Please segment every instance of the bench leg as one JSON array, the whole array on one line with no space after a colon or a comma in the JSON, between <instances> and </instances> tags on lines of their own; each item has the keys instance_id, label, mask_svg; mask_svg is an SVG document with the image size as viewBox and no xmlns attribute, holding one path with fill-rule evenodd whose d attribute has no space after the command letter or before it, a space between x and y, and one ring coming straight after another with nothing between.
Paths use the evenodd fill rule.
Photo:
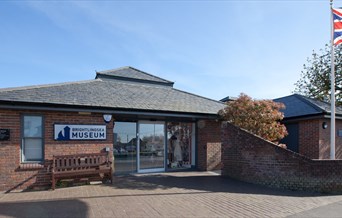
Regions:
<instances>
[{"instance_id":1,"label":"bench leg","mask_svg":"<svg viewBox=\"0 0 342 218\"><path fill-rule=\"evenodd\" d=\"M53 174L52 177L52 190L55 190L55 178Z\"/></svg>"},{"instance_id":2,"label":"bench leg","mask_svg":"<svg viewBox=\"0 0 342 218\"><path fill-rule=\"evenodd\" d=\"M111 173L110 177L111 175L111 184L114 184L113 173Z\"/></svg>"}]
</instances>

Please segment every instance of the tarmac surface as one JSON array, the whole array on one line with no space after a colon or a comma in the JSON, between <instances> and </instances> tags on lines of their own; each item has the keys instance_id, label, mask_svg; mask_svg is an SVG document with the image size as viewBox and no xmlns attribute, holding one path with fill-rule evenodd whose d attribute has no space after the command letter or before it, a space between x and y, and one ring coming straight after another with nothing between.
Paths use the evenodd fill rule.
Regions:
<instances>
[{"instance_id":1,"label":"tarmac surface","mask_svg":"<svg viewBox=\"0 0 342 218\"><path fill-rule=\"evenodd\" d=\"M4 193L0 193L0 217L342 217L342 195L325 195L317 193L313 193L272 189L262 186L250 184L223 177L213 172L174 172L167 173L136 175L114 177L114 184L101 184L80 186L65 188L59 188L55 190Z\"/></svg>"}]
</instances>

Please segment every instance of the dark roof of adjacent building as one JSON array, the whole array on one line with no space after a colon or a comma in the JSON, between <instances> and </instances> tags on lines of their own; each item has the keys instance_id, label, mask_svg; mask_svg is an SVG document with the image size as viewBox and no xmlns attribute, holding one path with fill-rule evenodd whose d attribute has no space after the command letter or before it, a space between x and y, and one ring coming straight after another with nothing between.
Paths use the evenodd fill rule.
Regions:
<instances>
[{"instance_id":1,"label":"dark roof of adjacent building","mask_svg":"<svg viewBox=\"0 0 342 218\"><path fill-rule=\"evenodd\" d=\"M298 94L294 94L292 95L291 95L275 99L273 99L273 101L282 103L285 105L285 109L281 110L284 114L284 119L288 119L306 117L310 117L320 115L330 115L331 111L331 107L330 103L303 96ZM224 98L219 101L225 102L232 101L233 101L237 99L237 98L229 96L228 96ZM336 115L338 116L342 116L342 108L340 107L336 107Z\"/></svg>"},{"instance_id":2,"label":"dark roof of adjacent building","mask_svg":"<svg viewBox=\"0 0 342 218\"><path fill-rule=\"evenodd\" d=\"M131 67L126 67L122 68L98 72L94 80L65 83L14 88L0 89L0 105L7 104L17 105L24 103L32 105L41 104L53 107L56 105L61 106L70 106L114 109L119 110L159 112L168 112L216 115L218 111L225 106L222 102L217 101L189 93L173 88L173 82L151 75Z\"/></svg>"},{"instance_id":3,"label":"dark roof of adjacent building","mask_svg":"<svg viewBox=\"0 0 342 218\"><path fill-rule=\"evenodd\" d=\"M236 97L228 96L224 98L219 101L224 102L234 101L238 98Z\"/></svg>"},{"instance_id":4,"label":"dark roof of adjacent building","mask_svg":"<svg viewBox=\"0 0 342 218\"><path fill-rule=\"evenodd\" d=\"M283 110L285 119L302 117L307 116L326 115L330 115L331 111L331 108L330 103L322 101L317 100L297 94L292 94L294 95L287 96L280 98L274 99L275 102L280 102L284 104L286 108ZM341 115L342 117L342 108L340 107L336 107L336 115Z\"/></svg>"}]
</instances>

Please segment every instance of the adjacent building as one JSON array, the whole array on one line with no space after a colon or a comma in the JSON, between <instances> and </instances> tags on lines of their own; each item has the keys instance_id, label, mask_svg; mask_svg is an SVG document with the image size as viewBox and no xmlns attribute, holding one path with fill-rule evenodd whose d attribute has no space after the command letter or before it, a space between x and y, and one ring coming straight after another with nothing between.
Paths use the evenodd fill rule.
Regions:
<instances>
[{"instance_id":1,"label":"adjacent building","mask_svg":"<svg viewBox=\"0 0 342 218\"><path fill-rule=\"evenodd\" d=\"M273 101L282 103L286 106L282 111L284 114L284 118L282 121L287 128L288 134L281 142L287 145L287 149L288 149L301 154L311 159L330 159L330 122L331 108L330 103L325 102L306 97L298 94L291 95L275 99ZM335 147L336 159L342 159L342 107L336 107L336 137L335 141L336 145ZM227 96L229 97L221 99L222 102L234 101L236 98Z\"/></svg>"},{"instance_id":2,"label":"adjacent building","mask_svg":"<svg viewBox=\"0 0 342 218\"><path fill-rule=\"evenodd\" d=\"M330 123L331 107L330 103L325 102L306 97L298 94L294 94L285 97L274 99L274 101L283 103L285 105L283 122L286 126L289 135L282 140L282 143L286 144L289 149L304 155L312 159L330 159ZM336 159L342 159L342 107L336 107L336 120L335 122L336 126L335 153Z\"/></svg>"}]
</instances>

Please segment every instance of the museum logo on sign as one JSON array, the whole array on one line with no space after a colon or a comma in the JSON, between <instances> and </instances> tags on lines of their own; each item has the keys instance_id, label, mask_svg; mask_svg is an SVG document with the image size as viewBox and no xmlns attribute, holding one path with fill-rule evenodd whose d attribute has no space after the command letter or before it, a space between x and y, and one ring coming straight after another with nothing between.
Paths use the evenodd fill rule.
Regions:
<instances>
[{"instance_id":1,"label":"museum logo on sign","mask_svg":"<svg viewBox=\"0 0 342 218\"><path fill-rule=\"evenodd\" d=\"M54 127L54 139L57 140L105 140L106 138L106 126L104 125L69 125L55 124Z\"/></svg>"}]
</instances>

